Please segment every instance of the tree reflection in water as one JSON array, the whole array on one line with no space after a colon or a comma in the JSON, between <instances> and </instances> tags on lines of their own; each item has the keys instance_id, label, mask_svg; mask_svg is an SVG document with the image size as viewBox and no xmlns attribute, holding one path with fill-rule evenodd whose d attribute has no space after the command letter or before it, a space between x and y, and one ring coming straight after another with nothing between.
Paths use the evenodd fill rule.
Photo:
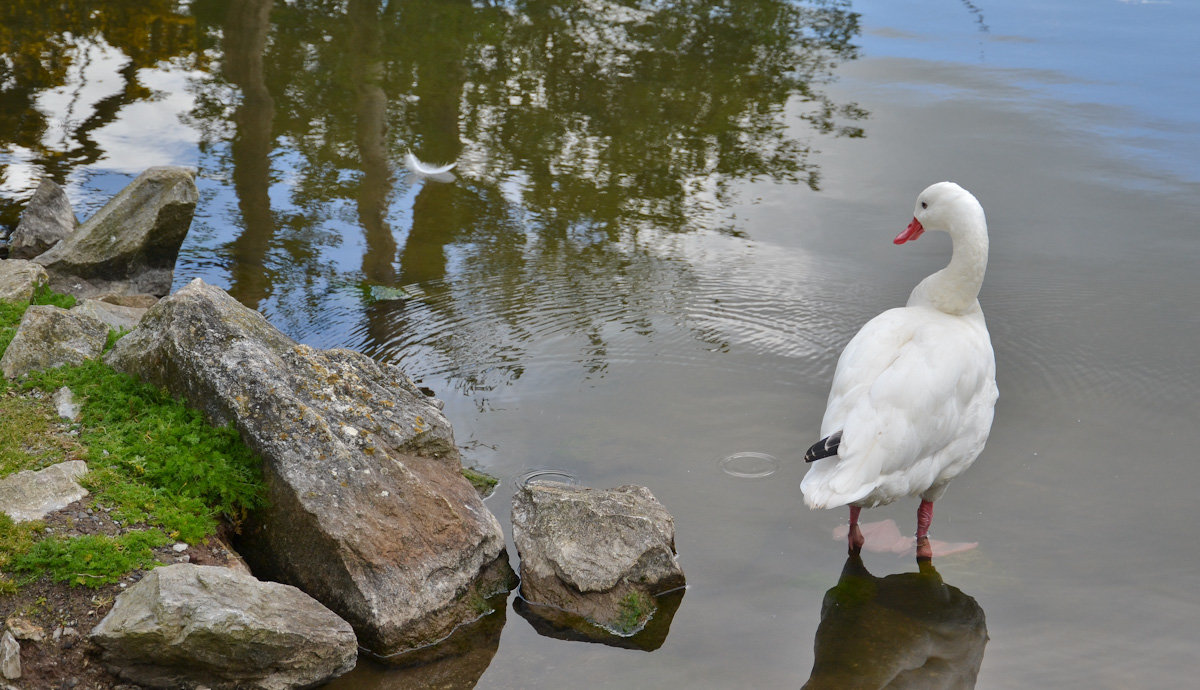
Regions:
<instances>
[{"instance_id":1,"label":"tree reflection in water","mask_svg":"<svg viewBox=\"0 0 1200 690\"><path fill-rule=\"evenodd\" d=\"M974 688L988 638L984 613L976 600L944 582L929 559L916 559L920 571L876 577L866 570L860 555L852 552L847 560L838 583L825 594L814 645L815 657L811 678L803 687L809 689L874 689L888 688L955 689Z\"/></svg>"},{"instance_id":2,"label":"tree reflection in water","mask_svg":"<svg viewBox=\"0 0 1200 690\"><path fill-rule=\"evenodd\" d=\"M62 13L45 13L39 3L19 0L0 9L0 124L6 123L0 167L19 159L26 177L50 176L61 183L81 166L103 171L105 157L90 132L119 119L131 104L161 97L141 83L146 67L185 74L195 103L184 119L199 135L199 165L210 203L181 254L183 274L215 281L299 339L317 335L385 359L402 360L417 341L427 374L441 369L469 389L488 388L520 377L528 339L559 331L581 338L585 368L604 369L610 331L648 333L661 303L645 296L687 285L688 261L662 255L670 235L697 230L742 234L727 210L741 181L763 179L817 188L821 179L806 129L819 135L860 137L866 113L854 103L837 103L822 91L838 63L857 57L858 16L845 0L766 0L655 2L648 0L516 0L486 4L464 0L296 2L265 0L194 0L190 2L116 0L93 12L89 3L64 3ZM81 119L44 113L35 106L41 93L88 86L69 74L93 45L106 45L129 57L121 71L126 84ZM459 161L453 185L406 180L398 165L409 150L425 161ZM420 287L421 302L370 300L371 285ZM37 180L0 202L4 223L11 226ZM346 247L361 247L361 262L330 261ZM552 281L550 309L531 282L543 278ZM597 306L598 296L623 304L619 314ZM534 314L565 314L554 323L529 323ZM45 134L55 117L66 132L57 140Z\"/></svg>"}]
</instances>

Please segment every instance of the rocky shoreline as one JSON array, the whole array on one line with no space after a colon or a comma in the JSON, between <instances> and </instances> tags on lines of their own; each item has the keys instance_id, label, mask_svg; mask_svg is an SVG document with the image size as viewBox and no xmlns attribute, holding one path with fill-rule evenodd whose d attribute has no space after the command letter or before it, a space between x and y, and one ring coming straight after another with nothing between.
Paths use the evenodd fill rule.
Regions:
<instances>
[{"instance_id":1,"label":"rocky shoreline","mask_svg":"<svg viewBox=\"0 0 1200 690\"><path fill-rule=\"evenodd\" d=\"M348 350L317 350L297 343L220 289L197 279L168 296L174 265L198 198L190 170L152 167L88 221L78 227L62 190L40 188L10 242L11 258L0 260L0 300L29 301L42 284L82 300L69 310L49 305L28 307L0 362L4 377L17 380L31 372L96 360L169 392L219 425L230 424L262 462L267 503L247 516L231 547L220 539L156 547L161 566L81 596L59 596L57 615L27 615L30 591L0 597L5 623L0 642L0 667L11 688L58 678L111 688L122 682L148 687L315 687L351 670L360 651L394 659L443 639L487 612L486 600L516 587L500 524L465 477L451 427L438 400L420 389L396 367ZM522 592L527 604L583 618L594 639L631 637L645 628L665 591L683 592L684 578L675 556L673 521L643 486L602 491L540 484L521 488L514 499L514 531L526 582ZM42 520L74 530L121 530L86 491L71 493L72 477L88 470L79 459L55 467L0 478L14 499L0 508L15 520ZM67 492L25 513L16 507L54 474ZM53 667L70 662L74 674L54 674Z\"/></svg>"}]
</instances>

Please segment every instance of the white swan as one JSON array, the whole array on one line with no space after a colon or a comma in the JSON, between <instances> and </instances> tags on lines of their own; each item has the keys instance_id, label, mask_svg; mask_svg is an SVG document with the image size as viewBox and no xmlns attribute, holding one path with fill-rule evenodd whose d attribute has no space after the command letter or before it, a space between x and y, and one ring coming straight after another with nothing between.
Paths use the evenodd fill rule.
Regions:
<instances>
[{"instance_id":1,"label":"white swan","mask_svg":"<svg viewBox=\"0 0 1200 690\"><path fill-rule=\"evenodd\" d=\"M981 453L990 431L997 394L994 355L978 296L987 263L988 239L984 211L974 196L955 183L943 182L928 186L918 197L912 222L894 241L898 244L917 239L926 229L948 231L954 243L950 265L924 279L912 292L905 307L888 310L870 320L848 343L838 362L821 428L822 439L808 450L804 460L813 463L800 486L809 508L850 507L850 549L863 546L858 521L860 508L886 504L905 496L921 495L916 532L919 556L931 557L927 537L934 502L944 493L948 482L968 468Z\"/></svg>"}]
</instances>

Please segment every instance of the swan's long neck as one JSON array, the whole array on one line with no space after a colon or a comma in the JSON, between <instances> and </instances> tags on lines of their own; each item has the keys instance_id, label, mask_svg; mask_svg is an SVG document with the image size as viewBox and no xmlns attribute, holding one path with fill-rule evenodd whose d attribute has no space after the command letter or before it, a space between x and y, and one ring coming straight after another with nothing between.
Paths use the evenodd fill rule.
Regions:
<instances>
[{"instance_id":1,"label":"swan's long neck","mask_svg":"<svg viewBox=\"0 0 1200 690\"><path fill-rule=\"evenodd\" d=\"M982 208L975 204L973 208L961 214L946 229L953 239L953 252L951 260L946 267L923 280L913 291L908 302L909 306L922 305L931 306L950 314L962 315L975 308L983 280L988 258L988 239L985 219Z\"/></svg>"}]
</instances>

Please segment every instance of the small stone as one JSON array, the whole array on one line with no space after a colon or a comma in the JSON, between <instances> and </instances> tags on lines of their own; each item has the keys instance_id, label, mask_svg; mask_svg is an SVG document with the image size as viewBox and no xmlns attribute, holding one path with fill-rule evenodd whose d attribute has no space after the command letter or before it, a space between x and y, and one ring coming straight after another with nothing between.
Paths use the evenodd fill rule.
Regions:
<instances>
[{"instance_id":1,"label":"small stone","mask_svg":"<svg viewBox=\"0 0 1200 690\"><path fill-rule=\"evenodd\" d=\"M14 616L5 621L5 626L13 635L18 640L23 640L35 642L42 642L45 638L46 634L44 629L25 619Z\"/></svg>"},{"instance_id":2,"label":"small stone","mask_svg":"<svg viewBox=\"0 0 1200 690\"><path fill-rule=\"evenodd\" d=\"M177 542L172 547L173 551L180 553L185 552L188 548L188 544L181 542Z\"/></svg>"},{"instance_id":3,"label":"small stone","mask_svg":"<svg viewBox=\"0 0 1200 690\"><path fill-rule=\"evenodd\" d=\"M80 409L79 405L75 402L73 393L68 387L64 386L58 389L53 398L53 402L57 412L61 418L69 420L74 420L79 416Z\"/></svg>"},{"instance_id":4,"label":"small stone","mask_svg":"<svg viewBox=\"0 0 1200 690\"><path fill-rule=\"evenodd\" d=\"M78 484L76 479L87 472L87 465L82 461L75 460L53 465L37 472L26 470L0 479L0 510L17 522L37 520L54 511L59 510L88 495L88 491Z\"/></svg>"},{"instance_id":5,"label":"small stone","mask_svg":"<svg viewBox=\"0 0 1200 690\"><path fill-rule=\"evenodd\" d=\"M0 260L0 300L21 301L30 301L37 287L46 283L48 279L45 269L39 265L30 261L16 259Z\"/></svg>"},{"instance_id":6,"label":"small stone","mask_svg":"<svg viewBox=\"0 0 1200 690\"><path fill-rule=\"evenodd\" d=\"M0 675L9 680L19 679L22 674L20 656L20 645L10 631L6 630L0 638Z\"/></svg>"}]
</instances>

